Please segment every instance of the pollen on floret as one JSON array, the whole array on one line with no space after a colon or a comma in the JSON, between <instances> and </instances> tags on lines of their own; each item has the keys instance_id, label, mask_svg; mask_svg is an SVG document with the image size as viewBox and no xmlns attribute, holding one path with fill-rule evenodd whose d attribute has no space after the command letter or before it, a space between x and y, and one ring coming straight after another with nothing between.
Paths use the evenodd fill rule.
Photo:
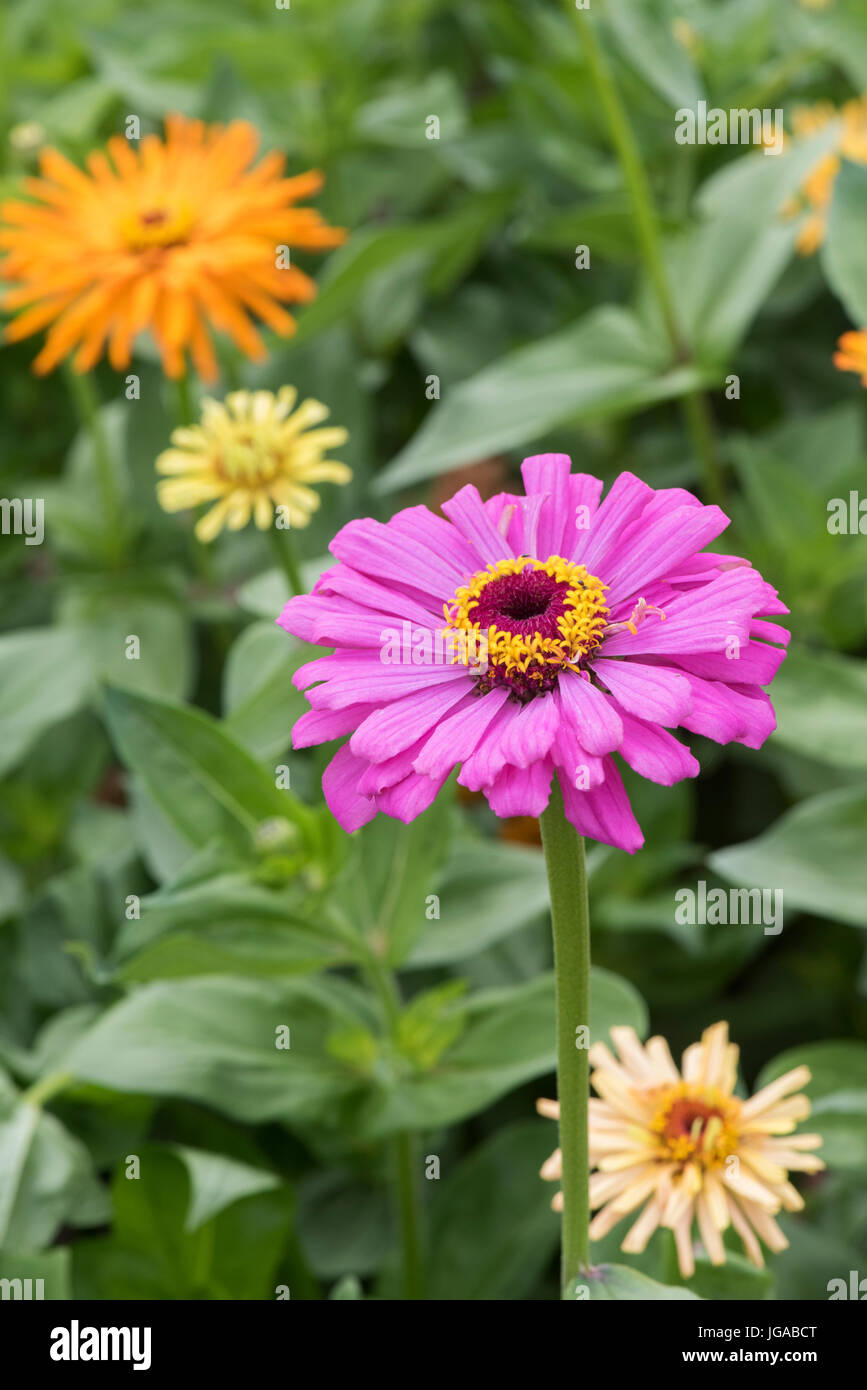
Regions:
<instances>
[{"instance_id":1,"label":"pollen on floret","mask_svg":"<svg viewBox=\"0 0 867 1390\"><path fill-rule=\"evenodd\" d=\"M580 671L580 663L598 647L607 623L606 585L582 566L554 554L544 561L528 556L501 560L476 573L444 607L447 629L473 635L474 648L483 647L488 667L477 683L477 693L484 694L494 688L505 688L522 703L553 688L562 670Z\"/></svg>"}]
</instances>

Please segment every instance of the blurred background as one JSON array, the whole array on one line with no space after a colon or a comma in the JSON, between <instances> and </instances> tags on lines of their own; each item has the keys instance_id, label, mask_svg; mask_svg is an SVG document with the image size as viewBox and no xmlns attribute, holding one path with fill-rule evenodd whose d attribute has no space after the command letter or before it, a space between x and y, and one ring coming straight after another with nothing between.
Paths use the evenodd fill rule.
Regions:
<instances>
[{"instance_id":1,"label":"blurred background","mask_svg":"<svg viewBox=\"0 0 867 1390\"><path fill-rule=\"evenodd\" d=\"M290 9L238 0L137 4L9 0L3 10L0 152L3 196L17 197L47 144L79 163L135 114L145 134L175 111L220 123L242 117L298 171L324 170L319 210L351 236L336 252L297 257L320 288L289 341L267 333L268 361L253 366L222 340L217 398L235 386L297 386L349 430L350 485L322 489L322 510L292 538L309 585L328 562L328 540L345 521L422 501L433 507L469 480L486 496L513 485L522 456L554 449L607 481L628 468L656 487L683 486L722 504L733 520L720 548L750 557L792 609L793 649L772 689L780 727L760 752L693 739L703 776L670 789L627 779L647 847L634 858L598 845L590 853L596 1035L615 1022L666 1035L674 1052L726 1017L749 1087L805 1060L828 1172L801 1184L807 1211L782 1220L792 1246L758 1272L735 1253L721 1270L701 1259L690 1287L705 1298L827 1298L827 1281L867 1267L867 855L867 562L864 534L829 530L829 504L865 489L865 386L831 362L840 334L867 325L867 133L842 150L841 108L867 91L867 30L859 0L610 0L593 8L594 31L631 123L657 219L683 349L675 354L646 271L637 224L576 13L552 0L294 0ZM1 349L0 492L45 501L45 543L3 534L0 657L0 1277L44 1277L50 1298L285 1298L556 1299L557 1219L537 1169L556 1142L534 1101L553 1092L553 1001L545 881L535 824L494 820L485 803L450 787L413 827L379 819L350 840L328 816L319 784L330 749L288 755L290 726L306 706L290 676L312 653L273 626L289 591L264 536L252 528L197 545L192 514L165 515L156 502L154 462L179 420L178 394L146 337L135 348L140 400L105 363L90 374L127 524L123 555L108 565L93 446L65 371L33 376L39 337ZM674 142L675 110L707 104L784 111L785 153ZM785 928L678 925L674 893L697 882L783 890ZM632 1265L677 1283L664 1232ZM798 233L819 209L822 244L806 255ZM803 135L794 113L828 103ZM291 763L291 792L275 790L275 769ZM807 181L826 159L824 203ZM617 1259L618 1230L596 1252Z\"/></svg>"}]
</instances>

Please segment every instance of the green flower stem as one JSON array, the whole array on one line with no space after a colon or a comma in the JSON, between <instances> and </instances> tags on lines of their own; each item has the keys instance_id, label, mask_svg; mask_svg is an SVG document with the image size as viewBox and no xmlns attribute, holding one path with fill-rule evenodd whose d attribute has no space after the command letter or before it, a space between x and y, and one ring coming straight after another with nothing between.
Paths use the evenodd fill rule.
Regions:
<instances>
[{"instance_id":1,"label":"green flower stem","mask_svg":"<svg viewBox=\"0 0 867 1390\"><path fill-rule=\"evenodd\" d=\"M286 577L293 596L307 593L294 552L288 528L280 528L273 524L269 529L272 548L278 565Z\"/></svg>"},{"instance_id":2,"label":"green flower stem","mask_svg":"<svg viewBox=\"0 0 867 1390\"><path fill-rule=\"evenodd\" d=\"M402 1251L402 1263L405 1299L412 1302L424 1299L423 1264L421 1246L417 1168L418 1160L415 1136L406 1130L396 1136L393 1142L393 1155L400 1220Z\"/></svg>"},{"instance_id":3,"label":"green flower stem","mask_svg":"<svg viewBox=\"0 0 867 1390\"><path fill-rule=\"evenodd\" d=\"M185 372L176 382L176 410L178 425L182 427L187 427L193 424L194 415L189 373Z\"/></svg>"},{"instance_id":4,"label":"green flower stem","mask_svg":"<svg viewBox=\"0 0 867 1390\"><path fill-rule=\"evenodd\" d=\"M124 539L118 483L108 442L100 415L100 404L91 375L79 373L66 364L64 372L80 424L90 436L102 500L107 537L106 554L111 563L116 563L122 552Z\"/></svg>"},{"instance_id":5,"label":"green flower stem","mask_svg":"<svg viewBox=\"0 0 867 1390\"><path fill-rule=\"evenodd\" d=\"M589 10L579 11L583 50L602 107L631 201L641 253L659 305L668 338L676 361L685 364L691 360L691 351L681 332L670 290L662 249L657 218L647 177L629 120L603 49L597 38L592 17ZM705 490L710 501L721 502L724 494L723 479L714 441L709 410L703 392L697 391L684 397L681 404L686 425L703 469Z\"/></svg>"},{"instance_id":6,"label":"green flower stem","mask_svg":"<svg viewBox=\"0 0 867 1390\"><path fill-rule=\"evenodd\" d=\"M588 1050L576 1030L589 1026L590 933L584 840L566 818L560 786L555 776L549 803L539 820L549 884L555 958L559 1124L563 1191L561 1276L563 1292L589 1261L589 1176L588 1125L589 1075Z\"/></svg>"},{"instance_id":7,"label":"green flower stem","mask_svg":"<svg viewBox=\"0 0 867 1390\"><path fill-rule=\"evenodd\" d=\"M409 1130L396 1134L390 1144L396 1209L401 1239L403 1287L405 1301L424 1300L424 1264L422 1252L419 1185L417 1177L418 1156L415 1136ZM387 1026L392 1037L396 1037L401 1008L400 994L394 974L365 938L356 940L363 958L363 967L380 1001Z\"/></svg>"}]
</instances>

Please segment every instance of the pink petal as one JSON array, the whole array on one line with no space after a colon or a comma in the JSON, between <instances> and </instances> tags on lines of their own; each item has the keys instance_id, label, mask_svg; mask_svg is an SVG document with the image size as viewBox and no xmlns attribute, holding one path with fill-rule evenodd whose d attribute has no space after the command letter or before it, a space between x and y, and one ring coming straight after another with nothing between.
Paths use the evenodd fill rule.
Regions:
<instances>
[{"instance_id":1,"label":"pink petal","mask_svg":"<svg viewBox=\"0 0 867 1390\"><path fill-rule=\"evenodd\" d=\"M445 715L466 694L466 682L461 680L419 691L379 709L369 716L354 733L350 741L353 752L374 762L382 762L407 748L417 739L434 728Z\"/></svg>"},{"instance_id":2,"label":"pink petal","mask_svg":"<svg viewBox=\"0 0 867 1390\"><path fill-rule=\"evenodd\" d=\"M564 672L559 679L558 691L564 716L573 726L580 744L592 754L603 755L617 748L623 734L621 721L609 698L587 680L570 672Z\"/></svg>"},{"instance_id":3,"label":"pink petal","mask_svg":"<svg viewBox=\"0 0 867 1390\"><path fill-rule=\"evenodd\" d=\"M677 726L692 705L689 683L674 670L642 663L634 660L616 661L602 659L593 662L593 669L623 708L636 716L669 726Z\"/></svg>"},{"instance_id":4,"label":"pink petal","mask_svg":"<svg viewBox=\"0 0 867 1390\"><path fill-rule=\"evenodd\" d=\"M635 718L624 711L622 715L624 735L618 752L632 768L642 776L662 785L671 785L685 778L697 776L701 767L688 748L672 735L657 725Z\"/></svg>"},{"instance_id":5,"label":"pink petal","mask_svg":"<svg viewBox=\"0 0 867 1390\"><path fill-rule=\"evenodd\" d=\"M632 811L622 780L612 759L608 756L605 760L605 780L601 785L586 791L577 791L570 785L561 783L565 810L568 819L582 835L624 850L633 854L644 844L644 837Z\"/></svg>"},{"instance_id":6,"label":"pink petal","mask_svg":"<svg viewBox=\"0 0 867 1390\"><path fill-rule=\"evenodd\" d=\"M366 766L365 761L354 756L348 744L340 748L324 771L322 781L323 793L329 809L343 829L350 833L367 823L375 816L377 808L373 798L360 795L357 789L358 781Z\"/></svg>"},{"instance_id":7,"label":"pink petal","mask_svg":"<svg viewBox=\"0 0 867 1390\"><path fill-rule=\"evenodd\" d=\"M519 816L539 817L548 805L553 767L548 758L525 768L507 767L502 770L491 785L485 788L485 796L495 814L504 818Z\"/></svg>"}]
</instances>

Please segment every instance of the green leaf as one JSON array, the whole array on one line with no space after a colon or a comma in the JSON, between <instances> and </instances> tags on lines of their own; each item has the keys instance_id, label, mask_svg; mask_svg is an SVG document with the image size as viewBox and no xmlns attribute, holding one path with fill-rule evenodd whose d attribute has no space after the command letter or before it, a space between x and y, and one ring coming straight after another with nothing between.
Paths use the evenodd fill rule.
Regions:
<instances>
[{"instance_id":1,"label":"green leaf","mask_svg":"<svg viewBox=\"0 0 867 1390\"><path fill-rule=\"evenodd\" d=\"M647 0L619 0L606 10L606 16L624 57L668 105L694 108L703 95L703 89L694 64L686 48L677 41L663 15L646 10Z\"/></svg>"},{"instance_id":2,"label":"green leaf","mask_svg":"<svg viewBox=\"0 0 867 1390\"><path fill-rule=\"evenodd\" d=\"M438 145L427 133L427 120L432 113L437 116L440 124L437 139L447 141L461 134L466 124L466 109L461 88L451 70L442 69L429 73L423 81L404 84L362 105L356 113L355 126L359 135L374 143L388 147L407 147L437 151Z\"/></svg>"},{"instance_id":3,"label":"green leaf","mask_svg":"<svg viewBox=\"0 0 867 1390\"><path fill-rule=\"evenodd\" d=\"M551 1186L539 1179L539 1168L556 1145L554 1126L531 1120L502 1128L460 1162L452 1172L446 1158L442 1180L430 1183L431 1226L427 1297L436 1300L484 1300L519 1299L527 1296L552 1256L560 1239L560 1217L551 1210Z\"/></svg>"},{"instance_id":4,"label":"green leaf","mask_svg":"<svg viewBox=\"0 0 867 1390\"><path fill-rule=\"evenodd\" d=\"M113 1186L114 1227L111 1236L76 1243L73 1253L76 1296L101 1299L260 1299L273 1297L277 1267L286 1246L292 1203L285 1189L236 1195L194 1228L189 1221L191 1183L188 1169L180 1154L150 1145L140 1153L139 1176L129 1176L126 1163L118 1170ZM210 1195L220 1200L215 1188Z\"/></svg>"},{"instance_id":5,"label":"green leaf","mask_svg":"<svg viewBox=\"0 0 867 1390\"><path fill-rule=\"evenodd\" d=\"M465 1004L465 1030L457 1041L430 1071L396 1077L369 1097L362 1122L365 1131L378 1137L402 1128L427 1129L455 1122L483 1109L515 1087L555 1069L553 975L544 975L522 985L476 993ZM613 1024L627 1024L643 1035L646 1030L646 1009L639 995L625 980L595 967L591 973L591 1041L604 1039Z\"/></svg>"},{"instance_id":6,"label":"green leaf","mask_svg":"<svg viewBox=\"0 0 867 1390\"><path fill-rule=\"evenodd\" d=\"M614 1264L602 1264L584 1272L571 1282L563 1296L565 1301L659 1301L696 1300L700 1297L686 1288L661 1284L644 1274L625 1266Z\"/></svg>"},{"instance_id":7,"label":"green leaf","mask_svg":"<svg viewBox=\"0 0 867 1390\"><path fill-rule=\"evenodd\" d=\"M251 623L239 636L230 650L224 672L224 729L258 758L276 758L289 748L292 725L309 706L305 696L292 685L292 678L300 665L314 654L312 649L291 639L273 621Z\"/></svg>"},{"instance_id":8,"label":"green leaf","mask_svg":"<svg viewBox=\"0 0 867 1390\"><path fill-rule=\"evenodd\" d=\"M346 1275L333 1287L329 1294L329 1300L343 1301L350 1300L360 1300L364 1298L361 1285L357 1277L353 1275Z\"/></svg>"},{"instance_id":9,"label":"green leaf","mask_svg":"<svg viewBox=\"0 0 867 1390\"><path fill-rule=\"evenodd\" d=\"M426 262L428 283L434 292L443 293L451 286L479 251L495 226L502 220L510 200L500 189L490 194L475 195L454 213L437 221L408 225L397 225L357 232L346 245L333 254L320 280L317 298L300 315L292 347L332 326L354 309L374 277L397 266L403 261L423 256Z\"/></svg>"},{"instance_id":10,"label":"green leaf","mask_svg":"<svg viewBox=\"0 0 867 1390\"><path fill-rule=\"evenodd\" d=\"M10 1083L0 1074L0 1246L33 1251L50 1244L61 1225L99 1225L106 1217L105 1201L86 1149L57 1119L16 1094Z\"/></svg>"},{"instance_id":11,"label":"green leaf","mask_svg":"<svg viewBox=\"0 0 867 1390\"><path fill-rule=\"evenodd\" d=\"M689 1281L689 1287L700 1299L713 1300L766 1300L775 1298L775 1279L772 1271L767 1268L759 1269L736 1251L727 1250L724 1264L716 1266L704 1259L696 1259L694 1272Z\"/></svg>"},{"instance_id":12,"label":"green leaf","mask_svg":"<svg viewBox=\"0 0 867 1390\"><path fill-rule=\"evenodd\" d=\"M822 1134L824 1144L818 1153L832 1171L841 1170L862 1173L867 1165L867 1042L842 1040L814 1043L787 1050L764 1067L756 1083L757 1090L797 1066L806 1065L811 1070L811 1080L802 1088L812 1102L811 1115L801 1128Z\"/></svg>"},{"instance_id":13,"label":"green leaf","mask_svg":"<svg viewBox=\"0 0 867 1390\"><path fill-rule=\"evenodd\" d=\"M68 626L74 629L73 636L90 665L94 682L104 681L135 690L139 694L181 700L188 692L192 677L190 625L177 601L157 592L125 587L113 578L105 583L91 583L67 590L60 605L58 619L62 629ZM130 645L130 637L137 638L138 648Z\"/></svg>"},{"instance_id":14,"label":"green leaf","mask_svg":"<svg viewBox=\"0 0 867 1390\"><path fill-rule=\"evenodd\" d=\"M867 791L857 787L810 798L786 813L769 830L754 840L710 854L706 863L724 879L740 886L782 890L787 910L795 908L863 927L865 923L864 905L867 900L867 862L863 850L867 820Z\"/></svg>"},{"instance_id":15,"label":"green leaf","mask_svg":"<svg viewBox=\"0 0 867 1390\"><path fill-rule=\"evenodd\" d=\"M867 663L831 652L813 651L793 645L774 682L772 692L778 723L773 742L841 768L867 768Z\"/></svg>"},{"instance_id":16,"label":"green leaf","mask_svg":"<svg viewBox=\"0 0 867 1390\"><path fill-rule=\"evenodd\" d=\"M411 441L377 478L373 490L384 493L416 483L507 449L527 444L566 422L614 417L688 393L703 383L704 377L695 368L669 367L667 351L625 310L608 306L588 312L578 323L510 353L471 379L456 385L446 384L442 397Z\"/></svg>"},{"instance_id":17,"label":"green leaf","mask_svg":"<svg viewBox=\"0 0 867 1390\"><path fill-rule=\"evenodd\" d=\"M254 882L248 874L218 874L192 886L163 890L143 900L141 920L124 923L118 946L121 963L118 968L119 979L132 982L213 974L264 976L299 973L347 962L346 946L325 934L319 921L307 921L299 913L298 890L270 888Z\"/></svg>"},{"instance_id":18,"label":"green leaf","mask_svg":"<svg viewBox=\"0 0 867 1390\"><path fill-rule=\"evenodd\" d=\"M311 1119L333 1114L338 1101L358 1087L358 1077L327 1054L326 1041L333 1030L367 1021L358 1011L357 1000L340 981L296 980L281 983L237 978L210 977L144 985L107 1012L71 1049L66 1065L75 1076L116 1090L193 1099L249 1124L277 1118ZM288 1030L289 1047L281 1046Z\"/></svg>"},{"instance_id":19,"label":"green leaf","mask_svg":"<svg viewBox=\"0 0 867 1390\"><path fill-rule=\"evenodd\" d=\"M455 962L472 956L539 918L548 911L549 893L543 857L540 851L490 839L468 837L462 834L452 848L436 889L440 898L439 918L428 922L424 933L418 938L406 963L410 967L423 967ZM479 873L483 862L484 874Z\"/></svg>"},{"instance_id":20,"label":"green leaf","mask_svg":"<svg viewBox=\"0 0 867 1390\"><path fill-rule=\"evenodd\" d=\"M768 156L759 150L729 164L705 183L699 195L699 209L705 218L699 226L670 245L668 256L675 299L683 329L704 363L725 363L742 339L793 253L798 225L798 219L784 215L785 205L834 141L833 127L811 139L798 142L781 154Z\"/></svg>"},{"instance_id":21,"label":"green leaf","mask_svg":"<svg viewBox=\"0 0 867 1390\"><path fill-rule=\"evenodd\" d=\"M831 287L840 299L856 327L867 327L867 268L864 255L864 228L867 221L867 167L844 159L834 183L826 240L822 250L823 265Z\"/></svg>"},{"instance_id":22,"label":"green leaf","mask_svg":"<svg viewBox=\"0 0 867 1390\"><path fill-rule=\"evenodd\" d=\"M0 1250L0 1281L10 1280L33 1281L30 1291L33 1299L37 1298L37 1291L45 1301L68 1301L72 1296L70 1284L70 1251L67 1246L37 1253L17 1251L13 1248L5 1247ZM24 1283L20 1294L12 1295L23 1298L27 1287ZM42 1280L41 1292L35 1281Z\"/></svg>"},{"instance_id":23,"label":"green leaf","mask_svg":"<svg viewBox=\"0 0 867 1390\"><path fill-rule=\"evenodd\" d=\"M376 1271L387 1255L393 1234L393 1204L387 1188L374 1186L343 1170L331 1167L312 1173L299 1185L297 1227L298 1237L313 1270L323 1278L335 1278L349 1268L362 1276Z\"/></svg>"},{"instance_id":24,"label":"green leaf","mask_svg":"<svg viewBox=\"0 0 867 1390\"><path fill-rule=\"evenodd\" d=\"M18 631L0 636L0 773L5 772L22 758L49 726L69 716L82 706L89 691L90 665L77 633L65 630L44 628Z\"/></svg>"},{"instance_id":25,"label":"green leaf","mask_svg":"<svg viewBox=\"0 0 867 1390\"><path fill-rule=\"evenodd\" d=\"M214 840L224 841L249 852L254 836L263 823L275 819L300 820L302 809L290 792L277 790L274 779L214 719L199 710L153 700L115 688L106 692L106 710L110 730L122 760L141 782L160 810L191 847L201 847Z\"/></svg>"},{"instance_id":26,"label":"green leaf","mask_svg":"<svg viewBox=\"0 0 867 1390\"><path fill-rule=\"evenodd\" d=\"M278 1187L280 1178L264 1170L254 1168L222 1155L176 1145L173 1150L186 1168L190 1183L190 1199L184 1225L186 1231L193 1232L224 1209L242 1198Z\"/></svg>"},{"instance_id":27,"label":"green leaf","mask_svg":"<svg viewBox=\"0 0 867 1390\"><path fill-rule=\"evenodd\" d=\"M452 828L452 804L448 790L444 789L430 808L408 825L396 824L385 817L378 817L355 838L343 878L334 888L339 898L345 888L354 914L373 948L392 966L400 964L429 927L430 897L436 886L435 878L446 855Z\"/></svg>"}]
</instances>

